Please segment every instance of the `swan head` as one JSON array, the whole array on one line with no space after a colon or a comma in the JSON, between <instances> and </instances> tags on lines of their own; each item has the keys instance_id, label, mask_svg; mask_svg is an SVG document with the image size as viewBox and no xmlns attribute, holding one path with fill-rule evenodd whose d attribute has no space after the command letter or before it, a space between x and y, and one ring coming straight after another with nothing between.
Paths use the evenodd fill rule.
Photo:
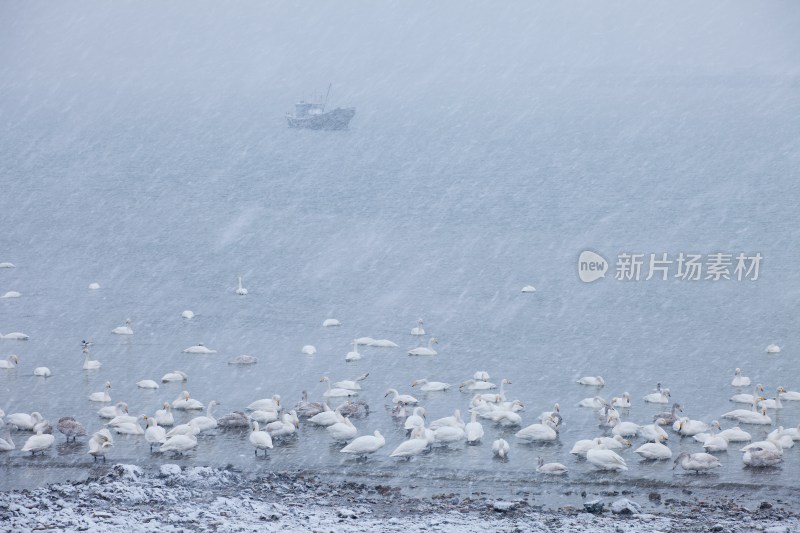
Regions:
<instances>
[{"instance_id":1,"label":"swan head","mask_svg":"<svg viewBox=\"0 0 800 533\"><path fill-rule=\"evenodd\" d=\"M18 356L14 354L11 354L7 359L14 362L14 364L18 364L19 362Z\"/></svg>"},{"instance_id":2,"label":"swan head","mask_svg":"<svg viewBox=\"0 0 800 533\"><path fill-rule=\"evenodd\" d=\"M786 390L783 386L779 386L777 389L777 392L780 393L785 393L786 391Z\"/></svg>"},{"instance_id":3,"label":"swan head","mask_svg":"<svg viewBox=\"0 0 800 533\"><path fill-rule=\"evenodd\" d=\"M537 458L537 463L539 467L543 466L544 462L543 458L540 456L538 457Z\"/></svg>"},{"instance_id":4,"label":"swan head","mask_svg":"<svg viewBox=\"0 0 800 533\"><path fill-rule=\"evenodd\" d=\"M171 406L170 405L168 402L164 402L162 408L165 410L169 410Z\"/></svg>"},{"instance_id":5,"label":"swan head","mask_svg":"<svg viewBox=\"0 0 800 533\"><path fill-rule=\"evenodd\" d=\"M736 368L735 370L735 374L736 376L740 376L741 372L740 368Z\"/></svg>"},{"instance_id":6,"label":"swan head","mask_svg":"<svg viewBox=\"0 0 800 533\"><path fill-rule=\"evenodd\" d=\"M328 377L326 376L324 376L318 381L323 382L328 382L330 381Z\"/></svg>"},{"instance_id":7,"label":"swan head","mask_svg":"<svg viewBox=\"0 0 800 533\"><path fill-rule=\"evenodd\" d=\"M188 391L184 391L183 396L185 401L188 401L190 396L189 395Z\"/></svg>"},{"instance_id":8,"label":"swan head","mask_svg":"<svg viewBox=\"0 0 800 533\"><path fill-rule=\"evenodd\" d=\"M508 385L512 384L512 381L510 379L506 379L504 378L501 383L502 384L508 384Z\"/></svg>"},{"instance_id":9,"label":"swan head","mask_svg":"<svg viewBox=\"0 0 800 533\"><path fill-rule=\"evenodd\" d=\"M259 423L256 421L252 421L252 430L255 432L259 431Z\"/></svg>"},{"instance_id":10,"label":"swan head","mask_svg":"<svg viewBox=\"0 0 800 533\"><path fill-rule=\"evenodd\" d=\"M554 412L556 413L560 413L560 407L559 403L555 403L554 406Z\"/></svg>"},{"instance_id":11,"label":"swan head","mask_svg":"<svg viewBox=\"0 0 800 533\"><path fill-rule=\"evenodd\" d=\"M104 388L109 389L111 389L111 383L107 381L106 383L105 381Z\"/></svg>"}]
</instances>

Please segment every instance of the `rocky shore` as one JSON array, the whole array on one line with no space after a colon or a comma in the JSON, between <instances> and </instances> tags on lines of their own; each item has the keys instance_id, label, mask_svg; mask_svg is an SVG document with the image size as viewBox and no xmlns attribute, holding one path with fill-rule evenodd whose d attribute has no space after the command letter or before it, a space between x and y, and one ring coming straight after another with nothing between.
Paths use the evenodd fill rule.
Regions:
<instances>
[{"instance_id":1,"label":"rocky shore","mask_svg":"<svg viewBox=\"0 0 800 533\"><path fill-rule=\"evenodd\" d=\"M167 464L147 473L139 466L116 464L100 475L84 481L53 484L39 489L0 492L0 531L180 532L185 531L244 532L248 531L375 532L449 531L456 532L654 532L781 532L800 531L800 519L794 506L779 499L746 506L721 496L701 498L684 489L680 498L654 491L623 495L615 491L584 492L583 504L544 510L533 497L494 498L485 493L445 493L424 497L411 497L395 486L361 480L357 482L328 480L311 473L298 472L251 475L232 470Z\"/></svg>"}]
</instances>

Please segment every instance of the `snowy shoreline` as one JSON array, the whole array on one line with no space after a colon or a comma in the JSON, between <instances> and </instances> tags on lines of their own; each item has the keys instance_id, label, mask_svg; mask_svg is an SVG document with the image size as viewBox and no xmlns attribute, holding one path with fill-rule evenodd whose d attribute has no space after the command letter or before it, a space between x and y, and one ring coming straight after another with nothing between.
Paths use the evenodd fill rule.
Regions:
<instances>
[{"instance_id":1,"label":"snowy shoreline","mask_svg":"<svg viewBox=\"0 0 800 533\"><path fill-rule=\"evenodd\" d=\"M399 487L379 483L320 480L319 476L298 472L249 475L231 470L166 464L150 472L137 466L117 464L110 468L107 474L84 481L58 483L37 489L0 492L0 529L21 532L36 530L126 532L151 531L269 531L370 532L446 531L465 532L510 531L590 531L595 532L638 531L767 531L771 533L800 530L800 520L794 510L781 507L781 501L745 507L730 499L694 498L667 500L658 512L616 514L609 509L624 496L600 497L605 509L594 514L570 505L551 511L544 510L524 496L500 501L483 492L470 495L440 494L422 498L404 496Z\"/></svg>"}]
</instances>

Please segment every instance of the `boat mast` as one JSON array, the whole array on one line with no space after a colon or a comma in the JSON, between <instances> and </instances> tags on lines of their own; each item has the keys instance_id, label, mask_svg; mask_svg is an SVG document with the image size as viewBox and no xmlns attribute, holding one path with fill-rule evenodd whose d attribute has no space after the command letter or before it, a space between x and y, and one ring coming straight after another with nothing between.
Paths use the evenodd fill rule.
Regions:
<instances>
[{"instance_id":1,"label":"boat mast","mask_svg":"<svg viewBox=\"0 0 800 533\"><path fill-rule=\"evenodd\" d=\"M332 81L329 85L326 95L325 101L324 101L322 110L324 113L325 107L326 107L330 91L332 86Z\"/></svg>"}]
</instances>

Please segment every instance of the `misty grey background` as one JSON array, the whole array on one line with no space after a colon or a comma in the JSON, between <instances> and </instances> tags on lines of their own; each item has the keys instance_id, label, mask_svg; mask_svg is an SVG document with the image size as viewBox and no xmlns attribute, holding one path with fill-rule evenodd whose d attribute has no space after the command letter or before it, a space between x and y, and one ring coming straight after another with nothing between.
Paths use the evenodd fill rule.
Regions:
<instances>
[{"instance_id":1,"label":"misty grey background","mask_svg":"<svg viewBox=\"0 0 800 533\"><path fill-rule=\"evenodd\" d=\"M589 466L567 455L575 440L600 435L592 414L574 406L595 391L573 384L582 375L604 375L606 398L629 390L636 402L628 418L644 424L658 409L640 400L660 380L691 417L711 422L729 409L734 367L767 387L798 389L798 165L800 157L800 6L793 2L619 3L338 2L330 3L1 2L0 15L0 259L18 267L0 272L0 292L19 290L23 298L0 301L0 332L23 331L32 336L27 344L0 340L0 356L20 354L19 368L0 372L0 406L7 412L41 410L51 421L72 414L94 431L101 423L86 395L112 380L112 399L128 401L132 413L150 413L181 390L173 383L156 392L137 390L134 382L178 368L189 372L192 396L223 401L218 415L277 392L292 406L304 388L319 397L322 374L340 380L371 371L363 395L374 411L357 425L362 434L381 428L387 438L386 452L364 465L343 460L323 430L302 426L299 437L254 464L250 445L241 433L204 438L185 464L234 464L259 469L310 467L339 473L373 471L403 479L439 471L477 481L494 475L527 482L539 455L568 464L573 479L597 479ZM487 422L482 446L432 454L398 467L386 456L404 437L383 408L386 387L409 391L411 380L423 377L458 384L479 369L514 380L508 396L525 401L524 426L559 400L566 420L558 446L526 446ZM576 257L586 248L613 259L620 252L761 253L764 259L757 282L579 282ZM16 452L1 455L4 489L87 475L90 462L83 443L31 460ZM349 132L289 131L283 117L295 101L324 91L332 83L330 105L357 107ZM782 469L755 473L742 468L740 452L725 453L715 481L797 485L797 450L788 450ZM436 358L418 359L404 355L418 340L407 334L419 316L440 342ZM453 391L423 398L431 419L467 409L469 396ZM112 462L169 461L149 454L143 440L120 438L109 457ZM359 335L393 339L400 349L366 349L362 362L344 363L349 341ZM643 464L628 450L629 479L672 481L671 464ZM489 442L502 435L514 446L508 464L492 463ZM82 372L80 340L91 339L102 370ZM260 358L255 368L231 368L224 362L244 352ZM220 353L212 356L183 355L180 350L201 341ZM777 422L800 424L800 407L787 405ZM133 339L109 334L127 318L133 319ZM699 445L672 437L670 447L700 451ZM45 382L30 375L41 364L55 374ZM236 276L243 275L248 297L235 296ZM763 353L771 341L784 347L777 357ZM313 358L299 354L307 342L320 349ZM329 316L342 320L342 328L322 329ZM190 322L179 318L185 308L199 315ZM535 295L518 292L527 283L537 286Z\"/></svg>"}]
</instances>

